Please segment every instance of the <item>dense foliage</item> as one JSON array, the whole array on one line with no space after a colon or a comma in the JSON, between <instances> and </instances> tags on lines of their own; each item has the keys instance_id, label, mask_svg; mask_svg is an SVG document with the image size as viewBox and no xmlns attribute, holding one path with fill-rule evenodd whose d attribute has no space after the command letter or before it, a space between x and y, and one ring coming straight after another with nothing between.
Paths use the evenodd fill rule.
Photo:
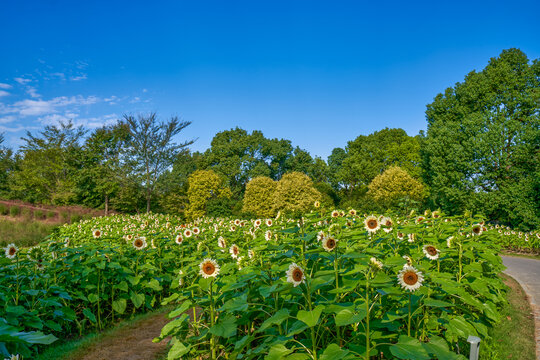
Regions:
<instances>
[{"instance_id":1,"label":"dense foliage","mask_svg":"<svg viewBox=\"0 0 540 360\"><path fill-rule=\"evenodd\" d=\"M275 181L268 177L259 176L254 178L247 184L245 194L243 200L243 211L246 213L251 214L257 217L261 217L266 218L275 216L275 211L273 203L274 196L277 184Z\"/></svg>"},{"instance_id":2,"label":"dense foliage","mask_svg":"<svg viewBox=\"0 0 540 360\"><path fill-rule=\"evenodd\" d=\"M398 208L402 199L407 199L411 201L421 202L425 196L425 189L421 182L415 179L404 170L397 166L392 166L387 169L381 174L377 175L371 182L368 187L369 189L368 194L379 204L386 208Z\"/></svg>"},{"instance_id":3,"label":"dense foliage","mask_svg":"<svg viewBox=\"0 0 540 360\"><path fill-rule=\"evenodd\" d=\"M491 59L485 69L479 72L473 71L466 76L464 81L438 95L427 108L428 129L423 148L425 180L431 188L431 199L436 205L455 213L468 209L484 212L487 216L513 226L521 224L527 229L540 227L540 62L535 61L531 64L524 53L516 49L502 51L499 57Z\"/></svg>"},{"instance_id":4,"label":"dense foliage","mask_svg":"<svg viewBox=\"0 0 540 360\"><path fill-rule=\"evenodd\" d=\"M175 117L162 123L155 114L125 116L115 124L90 131L75 127L70 122L46 126L44 130L35 134L28 133L17 153L1 146L2 138L0 134L0 197L52 204L78 204L126 213L165 212L179 215L186 219L209 215L248 217L256 214L245 199L247 186L251 180L263 176L277 182L287 173L298 172L309 176L324 205L369 211L391 207L395 211L413 208L420 210L441 208L451 215L471 210L503 224L529 231L540 227L540 63L536 60L530 62L520 50L510 49L504 51L481 71L473 71L460 83L438 95L426 109L427 131L411 137L402 129L384 129L356 137L344 146L334 148L327 160L312 156L305 150L294 146L290 140L265 137L261 131L248 131L238 128L217 132L208 149L203 152L189 152L190 140L175 142L189 122L181 122ZM390 202L386 196L372 196L369 189L375 179L393 166L398 166L423 187L425 196L415 197L402 193ZM196 170L211 170L220 176L231 193L230 197L216 198L213 194L203 206L190 204L188 178Z\"/></svg>"}]
</instances>

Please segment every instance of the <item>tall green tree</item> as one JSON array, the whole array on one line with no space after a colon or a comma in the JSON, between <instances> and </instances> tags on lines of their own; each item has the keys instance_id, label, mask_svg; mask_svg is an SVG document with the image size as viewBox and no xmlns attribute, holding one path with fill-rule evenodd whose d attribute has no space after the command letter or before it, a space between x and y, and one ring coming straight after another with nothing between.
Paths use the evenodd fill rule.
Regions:
<instances>
[{"instance_id":1,"label":"tall green tree","mask_svg":"<svg viewBox=\"0 0 540 360\"><path fill-rule=\"evenodd\" d=\"M0 196L7 197L9 196L8 178L10 174L14 169L15 165L15 161L12 150L2 145L4 141L4 134L0 132Z\"/></svg>"},{"instance_id":2,"label":"tall green tree","mask_svg":"<svg viewBox=\"0 0 540 360\"><path fill-rule=\"evenodd\" d=\"M127 126L129 133L129 140L127 144L127 155L125 162L131 166L133 170L133 175L139 179L141 186L144 190L144 194L146 201L146 211L150 212L151 204L154 194L158 178L172 165L178 153L190 145L193 144L194 140L185 141L178 144L174 142L174 137L179 134L182 130L192 123L188 121L180 121L176 116L165 122L159 122L156 113L151 113L146 115L139 114L137 117L129 115L124 115L124 121Z\"/></svg>"},{"instance_id":3,"label":"tall green tree","mask_svg":"<svg viewBox=\"0 0 540 360\"><path fill-rule=\"evenodd\" d=\"M540 226L540 63L538 58L531 63L523 52L518 49L503 50L499 57L491 58L487 66L480 72L472 71L465 77L464 81L436 96L433 102L427 106L426 114L428 128L422 149L425 182L431 187L431 200L435 206L440 206L453 213L469 209L479 211L492 218L515 226L520 225L525 228Z\"/></svg>"},{"instance_id":4,"label":"tall green tree","mask_svg":"<svg viewBox=\"0 0 540 360\"><path fill-rule=\"evenodd\" d=\"M125 150L126 144L129 140L129 131L125 123L119 122L113 125L107 126L96 129L86 140L83 146L84 163L81 169L77 175L80 202L93 207L99 207L103 204L105 215L108 215L110 202L111 197L116 193L121 185L121 179L126 177L121 177L128 171L122 165L122 159Z\"/></svg>"},{"instance_id":5,"label":"tall green tree","mask_svg":"<svg viewBox=\"0 0 540 360\"><path fill-rule=\"evenodd\" d=\"M74 201L76 191L75 174L79 170L82 150L80 143L87 130L82 127L75 127L72 121L61 122L57 125L49 125L37 135L33 135L28 131L26 137L21 139L25 142L17 155L19 159L17 169L13 171L9 179L11 192L14 197L33 202L43 202L57 204L68 204Z\"/></svg>"}]
</instances>

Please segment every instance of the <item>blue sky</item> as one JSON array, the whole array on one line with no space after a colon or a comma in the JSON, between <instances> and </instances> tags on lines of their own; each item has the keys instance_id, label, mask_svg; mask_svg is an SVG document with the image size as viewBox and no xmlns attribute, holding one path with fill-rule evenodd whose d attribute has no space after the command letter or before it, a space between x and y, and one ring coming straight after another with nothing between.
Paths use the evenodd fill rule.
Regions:
<instances>
[{"instance_id":1,"label":"blue sky","mask_svg":"<svg viewBox=\"0 0 540 360\"><path fill-rule=\"evenodd\" d=\"M262 130L265 136L289 139L296 145L326 159L334 147L344 147L347 141L386 127L401 127L413 136L426 127L424 108L439 92L461 80L472 69L480 70L504 49L518 46L531 59L540 58L540 1L488 2L404 2L318 1L41 1L3 1L0 10L1 55L0 60L0 131L5 133L6 145L17 149L26 131L37 132L45 125L68 119L91 128L113 122L124 114L156 111L163 120L175 115L193 123L179 135L179 140L198 138L192 149L202 151L207 148L216 132L236 127Z\"/></svg>"}]
</instances>

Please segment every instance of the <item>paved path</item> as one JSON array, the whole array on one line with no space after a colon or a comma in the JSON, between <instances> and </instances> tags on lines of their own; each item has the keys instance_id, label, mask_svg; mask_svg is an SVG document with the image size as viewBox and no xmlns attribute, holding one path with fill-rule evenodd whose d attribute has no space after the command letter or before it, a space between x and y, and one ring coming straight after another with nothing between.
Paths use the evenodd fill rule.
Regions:
<instances>
[{"instance_id":1,"label":"paved path","mask_svg":"<svg viewBox=\"0 0 540 360\"><path fill-rule=\"evenodd\" d=\"M521 257L501 256L503 260L503 264L508 268L504 272L511 276L518 281L528 296L535 316L536 351L538 360L540 360L540 260L525 258Z\"/></svg>"}]
</instances>

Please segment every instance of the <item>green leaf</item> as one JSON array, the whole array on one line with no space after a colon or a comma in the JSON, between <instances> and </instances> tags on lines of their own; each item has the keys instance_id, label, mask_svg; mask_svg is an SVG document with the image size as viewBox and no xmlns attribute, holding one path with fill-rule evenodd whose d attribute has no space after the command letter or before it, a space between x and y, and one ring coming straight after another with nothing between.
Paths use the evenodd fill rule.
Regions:
<instances>
[{"instance_id":1,"label":"green leaf","mask_svg":"<svg viewBox=\"0 0 540 360\"><path fill-rule=\"evenodd\" d=\"M124 313L127 306L127 302L126 299L120 299L113 301L112 306L113 310L121 314L123 314Z\"/></svg>"},{"instance_id":2,"label":"green leaf","mask_svg":"<svg viewBox=\"0 0 540 360\"><path fill-rule=\"evenodd\" d=\"M48 320L44 322L45 326L46 326L51 329L60 332L62 330L61 326L57 323L53 321L49 320Z\"/></svg>"},{"instance_id":3,"label":"green leaf","mask_svg":"<svg viewBox=\"0 0 540 360\"><path fill-rule=\"evenodd\" d=\"M237 330L236 325L236 317L233 315L228 315L222 319L208 330L214 335L226 338L236 335Z\"/></svg>"},{"instance_id":4,"label":"green leaf","mask_svg":"<svg viewBox=\"0 0 540 360\"><path fill-rule=\"evenodd\" d=\"M131 300L136 308L138 308L144 303L145 299L145 295L143 294L132 293L131 298Z\"/></svg>"},{"instance_id":5,"label":"green leaf","mask_svg":"<svg viewBox=\"0 0 540 360\"><path fill-rule=\"evenodd\" d=\"M428 343L423 343L422 345L426 350L429 354L435 357L440 360L456 360L464 358L450 351L447 342L443 339L437 336L434 336L430 338Z\"/></svg>"},{"instance_id":6,"label":"green leaf","mask_svg":"<svg viewBox=\"0 0 540 360\"><path fill-rule=\"evenodd\" d=\"M290 317L289 316L289 310L285 308L283 308L275 313L274 315L264 321L256 332L261 332L265 330L269 327L273 325L279 325L285 320Z\"/></svg>"},{"instance_id":7,"label":"green leaf","mask_svg":"<svg viewBox=\"0 0 540 360\"><path fill-rule=\"evenodd\" d=\"M189 309L192 304L193 303L189 300L186 300L176 309L169 313L168 317L171 318L177 317Z\"/></svg>"},{"instance_id":8,"label":"green leaf","mask_svg":"<svg viewBox=\"0 0 540 360\"><path fill-rule=\"evenodd\" d=\"M298 320L302 321L303 322L310 327L314 327L318 322L321 314L325 306L319 305L316 308L311 311L307 311L303 310L298 311L297 316Z\"/></svg>"},{"instance_id":9,"label":"green leaf","mask_svg":"<svg viewBox=\"0 0 540 360\"><path fill-rule=\"evenodd\" d=\"M168 360L175 360L179 359L184 355L188 353L190 349L190 346L186 347L183 343L179 341L175 338L173 341L173 344L168 354Z\"/></svg>"},{"instance_id":10,"label":"green leaf","mask_svg":"<svg viewBox=\"0 0 540 360\"><path fill-rule=\"evenodd\" d=\"M115 286L116 289L126 292L128 291L128 286L126 282L124 281L122 281L116 285Z\"/></svg>"},{"instance_id":11,"label":"green leaf","mask_svg":"<svg viewBox=\"0 0 540 360\"><path fill-rule=\"evenodd\" d=\"M398 340L398 343L390 346L390 350L392 354L396 357L400 359L419 360L429 360L430 358L427 352L422 345L417 339L406 336L405 335L401 335Z\"/></svg>"},{"instance_id":12,"label":"green leaf","mask_svg":"<svg viewBox=\"0 0 540 360\"><path fill-rule=\"evenodd\" d=\"M248 309L247 298L247 293L243 294L244 295L234 297L233 299L228 300L220 310L231 311L235 311L242 312L247 310Z\"/></svg>"},{"instance_id":13,"label":"green leaf","mask_svg":"<svg viewBox=\"0 0 540 360\"><path fill-rule=\"evenodd\" d=\"M269 351L268 355L266 355L264 359L267 360L278 360L282 359L287 355L293 352L293 350L286 348L284 344L280 343L281 344L276 344L271 347Z\"/></svg>"},{"instance_id":14,"label":"green leaf","mask_svg":"<svg viewBox=\"0 0 540 360\"><path fill-rule=\"evenodd\" d=\"M163 289L162 287L156 279L151 279L146 285L147 288L150 288L156 291L160 291Z\"/></svg>"},{"instance_id":15,"label":"green leaf","mask_svg":"<svg viewBox=\"0 0 540 360\"><path fill-rule=\"evenodd\" d=\"M83 311L83 313L91 322L96 323L97 321L95 316L90 309L86 308Z\"/></svg>"},{"instance_id":16,"label":"green leaf","mask_svg":"<svg viewBox=\"0 0 540 360\"><path fill-rule=\"evenodd\" d=\"M366 312L365 309L360 309L360 311L356 314L351 311L351 309L342 309L335 317L335 324L339 327L348 325L362 321L366 316Z\"/></svg>"},{"instance_id":17,"label":"green leaf","mask_svg":"<svg viewBox=\"0 0 540 360\"><path fill-rule=\"evenodd\" d=\"M434 307L450 307L454 306L454 304L440 300L434 299L428 298L430 299L424 299L424 304L425 306Z\"/></svg>"},{"instance_id":18,"label":"green leaf","mask_svg":"<svg viewBox=\"0 0 540 360\"><path fill-rule=\"evenodd\" d=\"M339 360L344 358L349 354L348 350L341 349L337 344L332 343L327 347L323 353L320 358L320 360Z\"/></svg>"},{"instance_id":19,"label":"green leaf","mask_svg":"<svg viewBox=\"0 0 540 360\"><path fill-rule=\"evenodd\" d=\"M93 293L88 295L88 301L89 299L90 303L94 303L98 301L99 300L99 296L96 294Z\"/></svg>"}]
</instances>

